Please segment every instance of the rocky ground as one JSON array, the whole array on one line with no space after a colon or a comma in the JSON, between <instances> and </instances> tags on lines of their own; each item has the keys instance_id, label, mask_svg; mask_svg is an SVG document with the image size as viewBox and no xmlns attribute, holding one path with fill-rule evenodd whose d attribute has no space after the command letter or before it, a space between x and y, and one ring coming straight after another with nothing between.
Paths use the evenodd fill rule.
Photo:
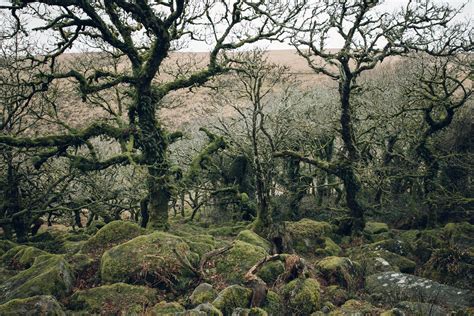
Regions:
<instances>
[{"instance_id":1,"label":"rocky ground","mask_svg":"<svg viewBox=\"0 0 474 316\"><path fill-rule=\"evenodd\" d=\"M116 315L402 315L446 315L454 311L458 315L473 315L474 237L474 225L467 223L452 223L433 230L393 230L383 223L369 222L362 237L356 240L337 235L333 226L328 223L304 219L297 222L288 222L284 225L287 248L295 250L288 254L273 254L271 243L249 230L249 223L241 223L228 226L204 227L176 221L168 233L147 231L132 222L116 221L106 224L95 222L88 229L72 232L49 229L32 238L29 243L20 245L0 239L0 315L84 315L93 314Z\"/></svg>"}]
</instances>

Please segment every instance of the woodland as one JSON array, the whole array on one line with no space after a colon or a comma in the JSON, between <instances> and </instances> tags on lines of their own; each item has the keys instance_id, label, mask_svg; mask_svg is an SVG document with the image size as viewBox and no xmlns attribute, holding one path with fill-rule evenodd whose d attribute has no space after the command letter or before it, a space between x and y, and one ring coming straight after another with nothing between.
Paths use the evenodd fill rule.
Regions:
<instances>
[{"instance_id":1,"label":"woodland","mask_svg":"<svg viewBox=\"0 0 474 316\"><path fill-rule=\"evenodd\" d=\"M0 0L0 297L0 315L225 315L240 316L291 315L474 315L474 105L472 96L474 34L471 2L456 5L434 0L404 0L393 7L392 1L372 0ZM271 50L273 43L286 43L288 50Z\"/></svg>"}]
</instances>

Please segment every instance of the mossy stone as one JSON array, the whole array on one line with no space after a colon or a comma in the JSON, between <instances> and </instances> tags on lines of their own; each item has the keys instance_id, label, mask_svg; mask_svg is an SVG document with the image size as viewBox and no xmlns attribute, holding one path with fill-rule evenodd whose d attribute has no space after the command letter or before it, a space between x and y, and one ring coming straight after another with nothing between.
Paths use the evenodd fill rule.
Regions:
<instances>
[{"instance_id":1,"label":"mossy stone","mask_svg":"<svg viewBox=\"0 0 474 316\"><path fill-rule=\"evenodd\" d=\"M445 234L451 245L456 245L456 247L463 249L470 249L471 252L474 252L474 225L467 222L462 222L458 223L450 223L446 224L443 230Z\"/></svg>"},{"instance_id":2,"label":"mossy stone","mask_svg":"<svg viewBox=\"0 0 474 316\"><path fill-rule=\"evenodd\" d=\"M221 311L225 315L231 315L235 308L245 308L249 307L252 294L252 290L238 285L233 285L226 288L219 293L217 297L212 303L215 307Z\"/></svg>"},{"instance_id":3,"label":"mossy stone","mask_svg":"<svg viewBox=\"0 0 474 316\"><path fill-rule=\"evenodd\" d=\"M374 222L368 221L370 222L366 222L363 232L370 235L383 233L389 231L388 225L386 223L378 222Z\"/></svg>"},{"instance_id":4,"label":"mossy stone","mask_svg":"<svg viewBox=\"0 0 474 316\"><path fill-rule=\"evenodd\" d=\"M111 285L106 285L76 292L71 296L70 303L71 310L87 311L88 313L127 314L138 314L144 312L147 307L153 306L156 302L157 293L156 290L143 286L136 286L123 283L116 283Z\"/></svg>"},{"instance_id":5,"label":"mossy stone","mask_svg":"<svg viewBox=\"0 0 474 316\"><path fill-rule=\"evenodd\" d=\"M87 253L97 253L101 254L107 249L124 242L132 239L140 235L144 234L145 230L133 222L117 220L109 223L104 226L94 235L87 240L84 244L82 248L82 252Z\"/></svg>"},{"instance_id":6,"label":"mossy stone","mask_svg":"<svg viewBox=\"0 0 474 316\"><path fill-rule=\"evenodd\" d=\"M303 219L297 222L285 222L285 223L290 245L295 251L297 253L301 255L312 256L320 246L317 241L323 237L331 237L333 232L333 227L328 222L320 222L308 219Z\"/></svg>"},{"instance_id":7,"label":"mossy stone","mask_svg":"<svg viewBox=\"0 0 474 316\"><path fill-rule=\"evenodd\" d=\"M217 292L213 287L213 286L207 283L200 283L194 290L189 298L189 300L192 305L199 305L203 303L205 303L212 302L217 296Z\"/></svg>"},{"instance_id":8,"label":"mossy stone","mask_svg":"<svg viewBox=\"0 0 474 316\"><path fill-rule=\"evenodd\" d=\"M325 288L322 294L322 297L324 301L328 301L337 306L341 305L349 299L349 295L346 289L342 288L337 285L332 285Z\"/></svg>"},{"instance_id":9,"label":"mossy stone","mask_svg":"<svg viewBox=\"0 0 474 316\"><path fill-rule=\"evenodd\" d=\"M317 280L311 278L303 279L296 279L290 282L283 287L281 291L285 302L286 302L287 312L288 314L301 315L309 315L314 312L318 310L320 306L320 288L319 284Z\"/></svg>"},{"instance_id":10,"label":"mossy stone","mask_svg":"<svg viewBox=\"0 0 474 316\"><path fill-rule=\"evenodd\" d=\"M283 302L281 298L276 292L269 290L267 293L267 295L262 307L264 310L268 312L268 314L273 316L284 315L284 311Z\"/></svg>"},{"instance_id":11,"label":"mossy stone","mask_svg":"<svg viewBox=\"0 0 474 316\"><path fill-rule=\"evenodd\" d=\"M350 254L350 258L360 263L364 272L366 276L373 274L382 272L393 271L397 272L399 271L407 273L413 273L416 267L416 262L407 258L391 252L386 250L379 250L369 251L365 249L358 249Z\"/></svg>"},{"instance_id":12,"label":"mossy stone","mask_svg":"<svg viewBox=\"0 0 474 316\"><path fill-rule=\"evenodd\" d=\"M176 315L191 316L223 316L223 313L218 309L216 307L209 303L204 303L199 305L195 308L189 311L187 311L183 313L179 313Z\"/></svg>"},{"instance_id":13,"label":"mossy stone","mask_svg":"<svg viewBox=\"0 0 474 316\"><path fill-rule=\"evenodd\" d=\"M0 284L4 282L18 273L18 271L16 270L11 270L0 267Z\"/></svg>"},{"instance_id":14,"label":"mossy stone","mask_svg":"<svg viewBox=\"0 0 474 316\"><path fill-rule=\"evenodd\" d=\"M156 315L165 316L173 316L177 314L177 313L184 312L185 308L180 304L176 302L168 302L162 301L154 306L151 310L152 314Z\"/></svg>"},{"instance_id":15,"label":"mossy stone","mask_svg":"<svg viewBox=\"0 0 474 316\"><path fill-rule=\"evenodd\" d=\"M61 304L53 296L47 295L41 295L39 296L35 296L22 299L15 299L11 300L4 304L0 305L0 315L8 316L25 315L48 315L61 316L66 315L62 308Z\"/></svg>"},{"instance_id":16,"label":"mossy stone","mask_svg":"<svg viewBox=\"0 0 474 316\"><path fill-rule=\"evenodd\" d=\"M257 274L257 276L261 278L263 281L269 285L273 284L278 278L285 270L285 267L282 261L278 260L274 261L271 261L264 264L260 269Z\"/></svg>"},{"instance_id":17,"label":"mossy stone","mask_svg":"<svg viewBox=\"0 0 474 316\"><path fill-rule=\"evenodd\" d=\"M70 267L62 255L43 255L36 258L32 266L26 270L22 271L5 282L0 285L0 302L5 302L12 299L29 297L37 295L53 295L58 298L63 298L71 292L73 285L74 279L72 271Z\"/></svg>"},{"instance_id":18,"label":"mossy stone","mask_svg":"<svg viewBox=\"0 0 474 316\"><path fill-rule=\"evenodd\" d=\"M125 243L116 246L106 251L101 258L100 272L101 278L104 282L123 282L137 284L152 284L156 287L160 287L166 289L182 290L187 289L196 276L188 265L197 266L198 255L192 252L186 242L180 237L162 232L154 232L154 233L137 237Z\"/></svg>"},{"instance_id":19,"label":"mossy stone","mask_svg":"<svg viewBox=\"0 0 474 316\"><path fill-rule=\"evenodd\" d=\"M263 248L239 240L233 242L233 247L221 256L216 258L216 271L230 284L232 284L244 282L244 275L252 266L262 259L266 257L267 253Z\"/></svg>"},{"instance_id":20,"label":"mossy stone","mask_svg":"<svg viewBox=\"0 0 474 316\"><path fill-rule=\"evenodd\" d=\"M246 242L253 245L258 246L264 249L269 253L271 252L271 247L272 249L271 243L254 232L250 230L243 230L237 235L236 239L239 240Z\"/></svg>"},{"instance_id":21,"label":"mossy stone","mask_svg":"<svg viewBox=\"0 0 474 316\"><path fill-rule=\"evenodd\" d=\"M356 288L362 279L362 270L360 264L345 257L330 256L323 259L316 264L316 268L320 271L321 274L329 284L339 285L351 290Z\"/></svg>"},{"instance_id":22,"label":"mossy stone","mask_svg":"<svg viewBox=\"0 0 474 316\"><path fill-rule=\"evenodd\" d=\"M10 268L17 269L25 269L31 267L37 257L48 253L37 248L23 245L19 245L9 250L1 257L1 261L3 265Z\"/></svg>"},{"instance_id":23,"label":"mossy stone","mask_svg":"<svg viewBox=\"0 0 474 316\"><path fill-rule=\"evenodd\" d=\"M99 230L107 224L104 221L100 220L94 220L86 227L85 231L86 233L91 235L96 233Z\"/></svg>"},{"instance_id":24,"label":"mossy stone","mask_svg":"<svg viewBox=\"0 0 474 316\"><path fill-rule=\"evenodd\" d=\"M342 251L341 247L338 246L331 238L327 237L322 237L324 238L319 238L318 242L317 240L318 246L315 251L315 254L319 256L335 256L339 255Z\"/></svg>"},{"instance_id":25,"label":"mossy stone","mask_svg":"<svg viewBox=\"0 0 474 316\"><path fill-rule=\"evenodd\" d=\"M377 312L377 308L376 308L368 302L364 301L354 300L356 299L351 299L347 301L341 306L341 311L345 313L346 314L361 313L361 315L371 315L376 313Z\"/></svg>"}]
</instances>

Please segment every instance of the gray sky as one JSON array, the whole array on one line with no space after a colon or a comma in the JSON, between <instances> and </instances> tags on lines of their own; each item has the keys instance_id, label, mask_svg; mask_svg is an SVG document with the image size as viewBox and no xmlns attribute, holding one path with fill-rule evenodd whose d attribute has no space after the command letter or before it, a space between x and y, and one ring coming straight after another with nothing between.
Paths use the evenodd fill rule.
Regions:
<instances>
[{"instance_id":1,"label":"gray sky","mask_svg":"<svg viewBox=\"0 0 474 316\"><path fill-rule=\"evenodd\" d=\"M449 3L452 7L457 7L463 4L463 3L467 3L465 8L459 19L472 19L474 11L474 0L434 0L434 2L441 3ZM381 9L389 12L394 11L400 8L406 4L409 0L385 0L382 5ZM254 46L270 49L268 50L289 49L293 48L289 45L284 43L274 42L271 43L267 41L265 42L260 42ZM199 43L193 42L185 49L183 51L199 52L208 50L204 43ZM327 42L327 47L336 48L342 47L340 40L336 37L330 37ZM0 0L0 5L6 5L11 3L7 0ZM36 21L31 21L31 25L38 24L34 22ZM43 39L47 42L47 37ZM2 18L0 15L0 21ZM418 0L421 1L426 1L424 0Z\"/></svg>"}]
</instances>

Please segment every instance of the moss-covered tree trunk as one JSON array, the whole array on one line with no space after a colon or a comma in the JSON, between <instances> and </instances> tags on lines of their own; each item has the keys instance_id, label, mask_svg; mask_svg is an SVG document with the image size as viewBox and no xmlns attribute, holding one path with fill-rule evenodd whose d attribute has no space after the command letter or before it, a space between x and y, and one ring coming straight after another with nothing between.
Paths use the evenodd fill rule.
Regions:
<instances>
[{"instance_id":1,"label":"moss-covered tree trunk","mask_svg":"<svg viewBox=\"0 0 474 316\"><path fill-rule=\"evenodd\" d=\"M157 100L153 95L149 86L137 86L137 106L139 133L139 147L142 151L143 155L143 161L146 165L148 170L147 180L148 198L148 213L149 217L147 227L155 229L164 230L168 230L168 212L169 208L170 194L168 178L169 165L167 159L167 150L168 144L164 130L158 123L155 116Z\"/></svg>"},{"instance_id":2,"label":"moss-covered tree trunk","mask_svg":"<svg viewBox=\"0 0 474 316\"><path fill-rule=\"evenodd\" d=\"M355 170L355 165L359 159L359 153L357 149L353 124L353 111L350 100L354 77L350 69L348 61L341 57L339 89L341 112L340 116L341 132L344 148L347 153L346 161L342 163L340 174L344 184L346 196L346 203L351 213L351 230L352 234L356 234L363 230L365 225L364 214L364 209L359 200L359 195L361 188L361 184Z\"/></svg>"}]
</instances>

